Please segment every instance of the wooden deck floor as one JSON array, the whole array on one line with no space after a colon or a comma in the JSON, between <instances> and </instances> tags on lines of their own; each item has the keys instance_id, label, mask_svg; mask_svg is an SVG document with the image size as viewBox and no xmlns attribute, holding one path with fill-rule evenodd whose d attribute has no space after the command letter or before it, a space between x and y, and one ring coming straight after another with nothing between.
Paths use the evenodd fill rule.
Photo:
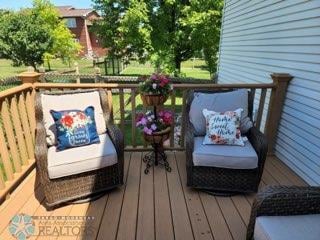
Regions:
<instances>
[{"instance_id":1,"label":"wooden deck floor","mask_svg":"<svg viewBox=\"0 0 320 240\"><path fill-rule=\"evenodd\" d=\"M195 191L186 187L185 156L183 152L168 152L168 158L172 168L172 173L167 173L161 168L155 168L147 175L143 174L144 166L142 159L142 153L135 152L125 154L125 186L110 192L99 199L90 203L77 204L65 206L54 211L47 211L35 197L35 190L41 197L41 190L35 183L35 170L31 173L6 202L0 206L0 240L16 239L8 232L8 225L13 215L22 213L32 216L42 216L43 219L34 219L35 227L35 235L28 239L98 239L105 240L114 239L129 240L133 239L142 240L166 240L175 239L179 240L204 239L226 240L231 239L245 239L247 225L254 195L241 195L230 197L216 197L200 192ZM270 156L267 160L261 186L278 184L293 185L306 185L303 181L276 158ZM87 216L94 217L94 219L69 219L63 216L71 217L78 216ZM38 236L40 231L48 236ZM82 236L76 234L82 232Z\"/></svg>"}]
</instances>

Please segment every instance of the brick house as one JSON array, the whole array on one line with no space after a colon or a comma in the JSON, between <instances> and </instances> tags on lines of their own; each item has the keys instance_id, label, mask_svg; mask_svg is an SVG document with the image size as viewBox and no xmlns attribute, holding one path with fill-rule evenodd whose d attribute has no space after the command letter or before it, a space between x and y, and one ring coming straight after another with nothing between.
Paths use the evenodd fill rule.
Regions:
<instances>
[{"instance_id":1,"label":"brick house","mask_svg":"<svg viewBox=\"0 0 320 240\"><path fill-rule=\"evenodd\" d=\"M75 36L75 41L77 41L84 47L79 55L84 56L91 58L95 56L106 56L107 50L102 47L96 35L89 30L92 25L92 21L100 17L98 13L92 9L88 8L84 9L77 9L71 6L57 6L57 9L61 17L66 20L67 26L70 30Z\"/></svg>"}]
</instances>

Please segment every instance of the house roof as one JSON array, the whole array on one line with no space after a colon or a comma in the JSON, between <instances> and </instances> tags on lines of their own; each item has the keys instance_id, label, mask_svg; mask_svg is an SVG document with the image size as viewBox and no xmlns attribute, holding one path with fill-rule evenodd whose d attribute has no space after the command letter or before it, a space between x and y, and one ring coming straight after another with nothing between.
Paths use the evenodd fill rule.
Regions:
<instances>
[{"instance_id":1,"label":"house roof","mask_svg":"<svg viewBox=\"0 0 320 240\"><path fill-rule=\"evenodd\" d=\"M56 7L61 17L85 17L90 13L94 11L94 10L90 8L78 9L77 9L72 6L68 5L69 6L58 6Z\"/></svg>"}]
</instances>

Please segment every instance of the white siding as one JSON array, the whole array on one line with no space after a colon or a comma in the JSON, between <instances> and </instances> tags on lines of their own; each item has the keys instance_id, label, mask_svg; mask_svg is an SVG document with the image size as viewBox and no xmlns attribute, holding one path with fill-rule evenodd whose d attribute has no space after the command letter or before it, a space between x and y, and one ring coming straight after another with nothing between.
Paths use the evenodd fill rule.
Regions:
<instances>
[{"instance_id":1,"label":"white siding","mask_svg":"<svg viewBox=\"0 0 320 240\"><path fill-rule=\"evenodd\" d=\"M290 73L294 78L290 83L280 124L275 149L278 157L311 185L320 185L320 0L225 0L225 4L219 54L218 79L219 83L250 82L271 82L270 74L274 72Z\"/></svg>"}]
</instances>

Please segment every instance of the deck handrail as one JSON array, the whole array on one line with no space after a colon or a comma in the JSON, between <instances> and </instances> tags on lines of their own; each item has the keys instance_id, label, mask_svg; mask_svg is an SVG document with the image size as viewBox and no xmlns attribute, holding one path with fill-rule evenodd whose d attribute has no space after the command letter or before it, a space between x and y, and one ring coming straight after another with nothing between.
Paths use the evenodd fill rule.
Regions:
<instances>
[{"instance_id":1,"label":"deck handrail","mask_svg":"<svg viewBox=\"0 0 320 240\"><path fill-rule=\"evenodd\" d=\"M135 118L126 119L127 116L136 112L137 107L138 83L48 83L37 82L33 83L25 83L19 86L0 92L0 162L3 166L0 166L0 202L6 198L19 184L24 178L35 166L34 153L35 131L35 124L34 101L35 93L40 90L51 91L68 89L106 89L109 102L111 108L115 108L113 104L115 94L118 94L119 109L114 109L113 115L116 115L114 119L123 132L131 133L132 142L126 146L126 150L133 151L146 151L150 149L144 141L140 146L136 140L138 135L135 126ZM176 104L178 99L181 103L181 119L183 119L186 109L185 110L187 92L190 90L209 89L207 90L220 89L248 89L256 98L255 104L257 109L255 123L256 127L264 130L269 141L269 151L272 155L274 144L289 81L292 77L287 74L272 74L271 76L273 81L269 83L252 83L226 84L204 83L199 84L195 83L174 83L172 93L169 99L171 102L168 108L176 111ZM166 150L184 150L184 124L181 120L181 132L180 141L177 145L174 141L174 134L172 133ZM180 94L180 101L178 98L177 93ZM140 109L146 111L145 106ZM126 131L127 125L130 131Z\"/></svg>"},{"instance_id":2,"label":"deck handrail","mask_svg":"<svg viewBox=\"0 0 320 240\"><path fill-rule=\"evenodd\" d=\"M237 84L224 84L206 83L202 84L190 83L176 83L172 84L174 89L208 89L206 88L213 89L234 89L248 88L269 89L276 88L276 84L273 82L269 83L260 83L254 84L256 83L247 84L243 83ZM138 83L80 83L82 84L76 83L36 83L32 86L37 89L68 88L123 88L138 88Z\"/></svg>"}]
</instances>

